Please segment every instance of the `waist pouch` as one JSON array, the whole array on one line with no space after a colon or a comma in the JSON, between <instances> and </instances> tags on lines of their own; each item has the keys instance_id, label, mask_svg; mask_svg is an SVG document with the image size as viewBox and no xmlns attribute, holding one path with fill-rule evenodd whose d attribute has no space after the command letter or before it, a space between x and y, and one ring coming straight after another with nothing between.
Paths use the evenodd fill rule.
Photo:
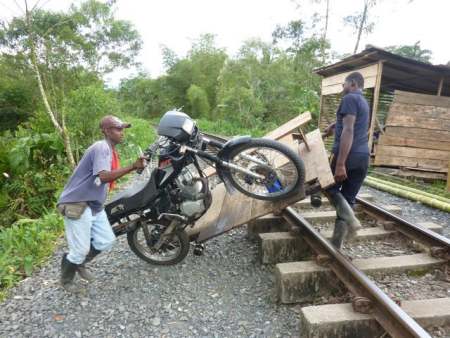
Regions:
<instances>
[{"instance_id":1,"label":"waist pouch","mask_svg":"<svg viewBox=\"0 0 450 338\"><path fill-rule=\"evenodd\" d=\"M58 204L57 207L58 211L64 216L70 219L74 219L75 220L79 219L86 209L88 205L87 202L77 202L75 203L66 203Z\"/></svg>"}]
</instances>

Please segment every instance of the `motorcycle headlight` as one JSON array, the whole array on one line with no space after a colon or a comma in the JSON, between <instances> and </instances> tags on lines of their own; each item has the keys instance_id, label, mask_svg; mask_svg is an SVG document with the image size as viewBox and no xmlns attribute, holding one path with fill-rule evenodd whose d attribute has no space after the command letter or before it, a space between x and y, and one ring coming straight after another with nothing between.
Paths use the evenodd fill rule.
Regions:
<instances>
[{"instance_id":1,"label":"motorcycle headlight","mask_svg":"<svg viewBox=\"0 0 450 338\"><path fill-rule=\"evenodd\" d=\"M188 119L186 119L183 124L182 128L187 134L192 135L194 128L194 122L192 120Z\"/></svg>"}]
</instances>

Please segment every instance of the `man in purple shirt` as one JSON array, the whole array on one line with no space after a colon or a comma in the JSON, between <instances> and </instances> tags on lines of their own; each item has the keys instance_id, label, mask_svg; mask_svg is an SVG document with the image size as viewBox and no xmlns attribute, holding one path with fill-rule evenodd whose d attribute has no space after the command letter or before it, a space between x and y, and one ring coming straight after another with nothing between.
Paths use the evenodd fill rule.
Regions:
<instances>
[{"instance_id":1,"label":"man in purple shirt","mask_svg":"<svg viewBox=\"0 0 450 338\"><path fill-rule=\"evenodd\" d=\"M117 179L135 170L145 168L145 158L141 157L131 165L123 168L118 168L118 159L115 146L123 141L124 135L123 130L132 126L123 122L115 116L104 116L100 123L100 127L106 139L94 143L85 152L65 187L57 203L58 210L64 215L65 232L70 252L64 254L61 263L61 283L63 287L70 291L76 271L84 280L92 280L92 276L87 270L84 264L90 261L102 251L109 249L116 240L103 207L106 200L108 189L108 183L111 184Z\"/></svg>"}]
</instances>

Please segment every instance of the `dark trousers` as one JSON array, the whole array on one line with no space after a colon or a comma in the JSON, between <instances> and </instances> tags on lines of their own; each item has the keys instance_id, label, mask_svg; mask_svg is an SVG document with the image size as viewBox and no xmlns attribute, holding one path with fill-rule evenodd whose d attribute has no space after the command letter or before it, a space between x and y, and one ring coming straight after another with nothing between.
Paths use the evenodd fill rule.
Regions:
<instances>
[{"instance_id":1,"label":"dark trousers","mask_svg":"<svg viewBox=\"0 0 450 338\"><path fill-rule=\"evenodd\" d=\"M344 197L347 201L352 207L355 203L357 195L360 189L367 174L369 163L369 155L362 153L351 153L348 157L346 163L347 178L344 182L337 183L326 191L331 194L338 192L341 192ZM330 164L333 175L335 174L336 162L337 156L333 155L333 157Z\"/></svg>"}]
</instances>

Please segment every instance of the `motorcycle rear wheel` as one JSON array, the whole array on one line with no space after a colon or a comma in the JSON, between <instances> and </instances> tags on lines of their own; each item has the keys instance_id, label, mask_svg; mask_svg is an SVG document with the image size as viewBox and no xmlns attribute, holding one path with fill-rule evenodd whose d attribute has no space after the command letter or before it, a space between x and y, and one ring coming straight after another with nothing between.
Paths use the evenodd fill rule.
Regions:
<instances>
[{"instance_id":1,"label":"motorcycle rear wheel","mask_svg":"<svg viewBox=\"0 0 450 338\"><path fill-rule=\"evenodd\" d=\"M187 256L190 246L189 238L185 230L179 230L172 234L170 240L161 247L161 249L157 251L153 249L146 240L143 228L146 225L151 233L151 226L160 226L164 228L166 227L162 225L156 224L149 223L151 224L142 224L138 226L133 230L127 233L127 240L131 250L140 258L148 263L155 265L174 265L182 261ZM156 241L159 238L155 238Z\"/></svg>"}]
</instances>

